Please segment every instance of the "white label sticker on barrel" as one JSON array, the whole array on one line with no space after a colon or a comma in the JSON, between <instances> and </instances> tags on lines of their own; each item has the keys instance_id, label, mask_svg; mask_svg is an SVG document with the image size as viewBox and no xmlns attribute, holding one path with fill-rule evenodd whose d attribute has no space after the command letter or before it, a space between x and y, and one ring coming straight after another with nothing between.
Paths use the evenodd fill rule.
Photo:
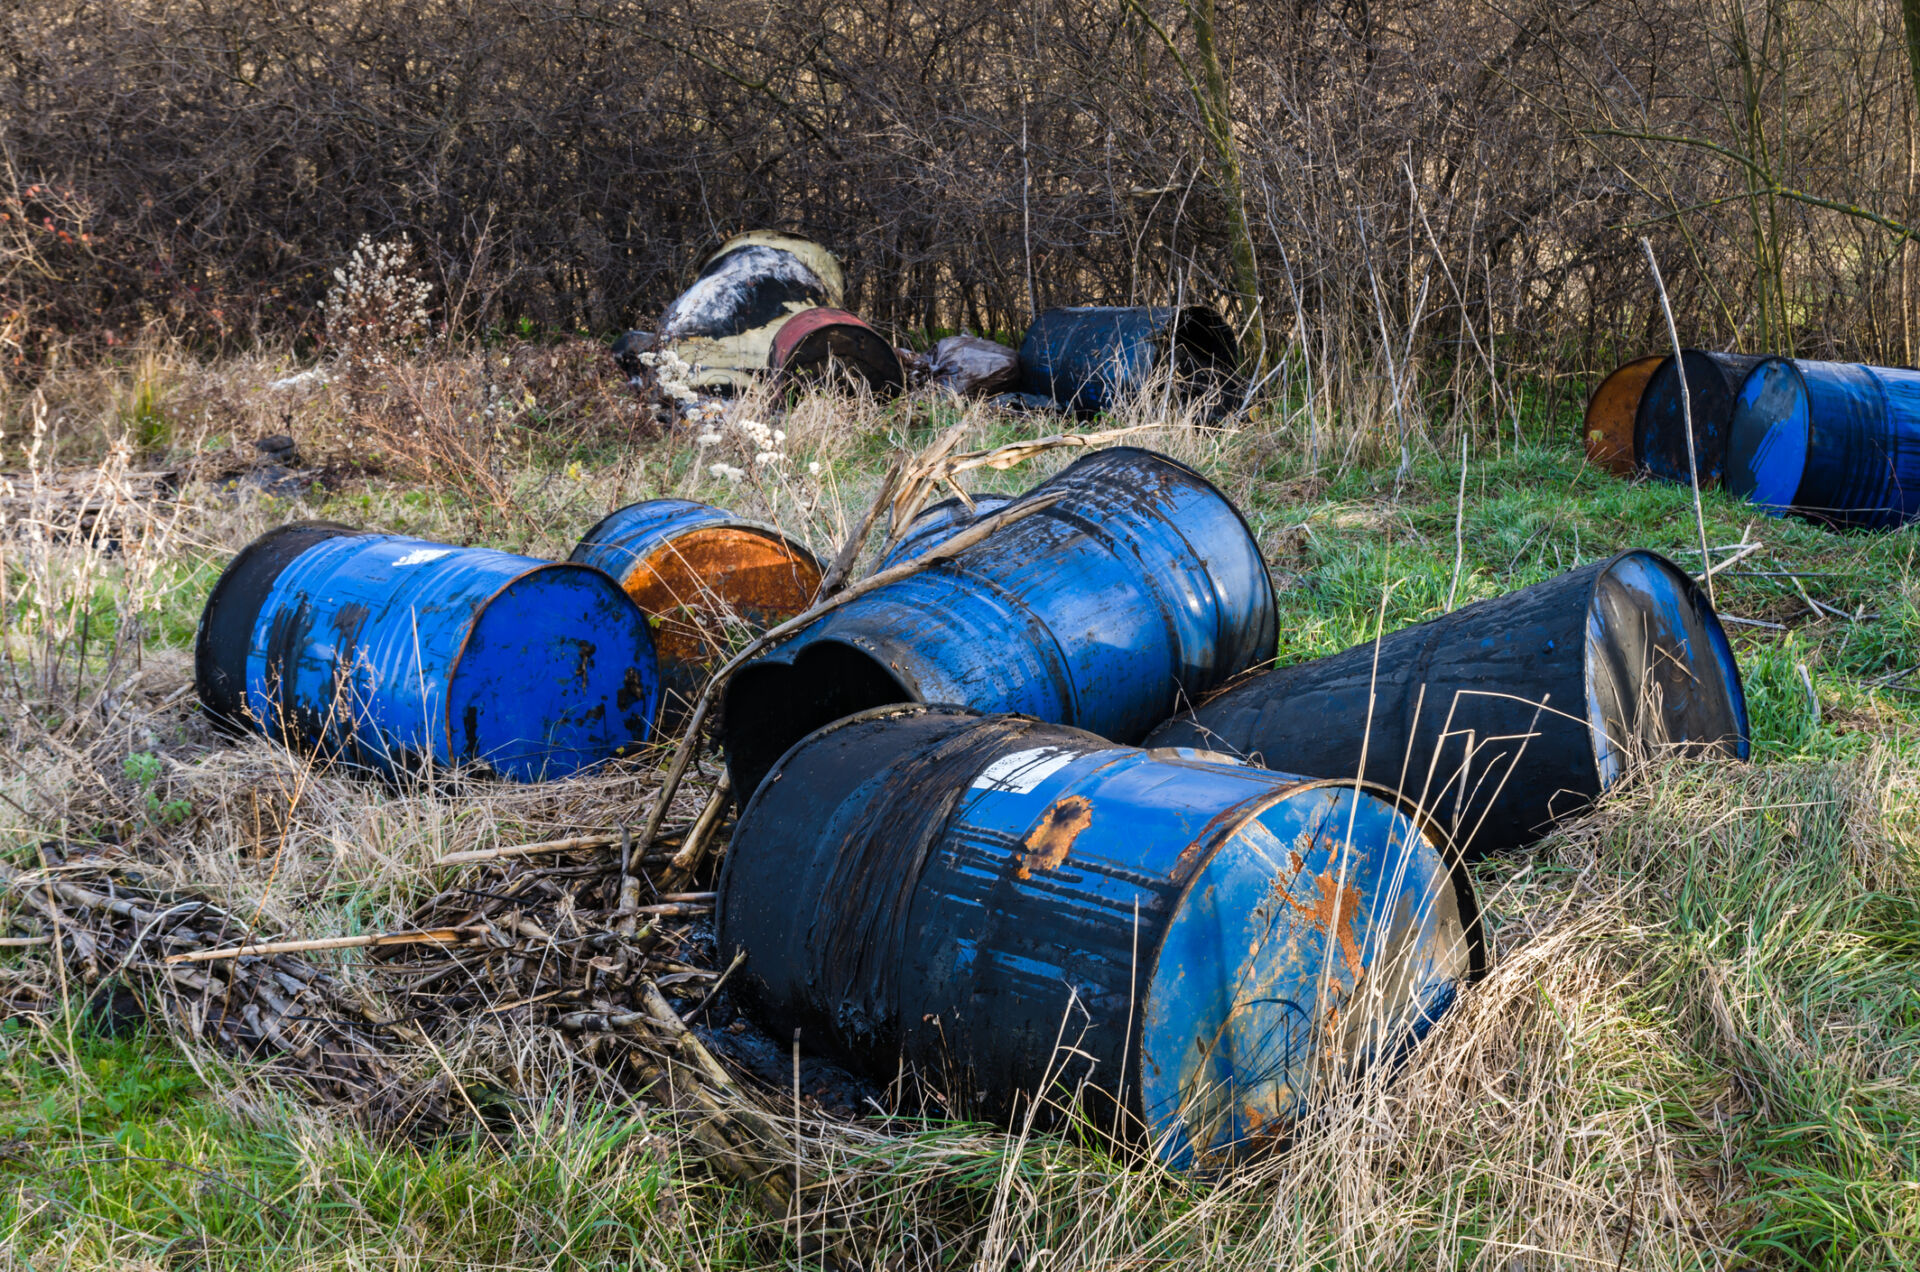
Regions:
<instances>
[{"instance_id":1,"label":"white label sticker on barrel","mask_svg":"<svg viewBox=\"0 0 1920 1272\"><path fill-rule=\"evenodd\" d=\"M394 567L404 567L428 563L450 554L453 549L439 548L437 549L417 549L409 552L394 561Z\"/></svg>"},{"instance_id":2,"label":"white label sticker on barrel","mask_svg":"<svg viewBox=\"0 0 1920 1272\"><path fill-rule=\"evenodd\" d=\"M1023 794L1030 793L1043 781L1078 757L1082 752L1056 746L1043 746L1013 753L996 759L982 771L972 784L972 788Z\"/></svg>"}]
</instances>

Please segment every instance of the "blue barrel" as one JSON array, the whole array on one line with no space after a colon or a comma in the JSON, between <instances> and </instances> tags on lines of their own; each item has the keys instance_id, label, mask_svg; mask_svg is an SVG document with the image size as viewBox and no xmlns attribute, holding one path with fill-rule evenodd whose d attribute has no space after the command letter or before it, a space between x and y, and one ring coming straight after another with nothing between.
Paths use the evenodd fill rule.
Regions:
<instances>
[{"instance_id":1,"label":"blue barrel","mask_svg":"<svg viewBox=\"0 0 1920 1272\"><path fill-rule=\"evenodd\" d=\"M1747 376L1735 410L1728 464L1728 492L1758 504L1775 516L1791 512L1834 526L1879 529L1898 527L1920 515L1920 371L1860 365L1770 358Z\"/></svg>"},{"instance_id":2,"label":"blue barrel","mask_svg":"<svg viewBox=\"0 0 1920 1272\"><path fill-rule=\"evenodd\" d=\"M1061 407L1087 413L1111 409L1147 388L1157 373L1167 375L1176 394L1189 399L1226 388L1236 371L1239 350L1231 328L1217 312L1205 306L1165 307L1098 307L1053 308L1039 315L1028 329L1019 353L1025 391L1050 398Z\"/></svg>"},{"instance_id":3,"label":"blue barrel","mask_svg":"<svg viewBox=\"0 0 1920 1272\"><path fill-rule=\"evenodd\" d=\"M196 684L202 704L216 720L390 775L427 766L474 766L523 782L563 776L646 742L657 702L658 676L646 618L612 579L599 570L319 523L295 523L268 532L239 553L215 583L196 634Z\"/></svg>"},{"instance_id":4,"label":"blue barrel","mask_svg":"<svg viewBox=\"0 0 1920 1272\"><path fill-rule=\"evenodd\" d=\"M1116 448L1087 455L1021 498L1057 493L1061 500L922 572L850 601L734 675L726 688L723 729L733 787L743 801L786 748L823 724L867 708L897 702L944 702L1075 725L1121 742L1133 742L1188 701L1272 656L1277 638L1272 586L1256 541L1235 507L1197 472L1165 456L1135 448Z\"/></svg>"},{"instance_id":5,"label":"blue barrel","mask_svg":"<svg viewBox=\"0 0 1920 1272\"><path fill-rule=\"evenodd\" d=\"M1687 349L1680 364L1670 355L1661 360L1644 388L1634 414L1633 449L1637 462L1655 477L1684 484L1689 480L1687 417L1689 406L1693 433L1693 463L1701 489L1711 489L1722 482L1736 398L1748 373L1765 359L1761 357ZM1684 366L1687 392L1683 402L1677 366Z\"/></svg>"},{"instance_id":6,"label":"blue barrel","mask_svg":"<svg viewBox=\"0 0 1920 1272\"><path fill-rule=\"evenodd\" d=\"M1233 1156L1282 1134L1325 1082L1371 1060L1392 1060L1427 1031L1486 962L1473 891L1452 853L1390 792L1345 781L1302 780L1202 755L1121 747L1079 730L948 707L892 707L865 713L820 729L786 754L740 817L718 889L720 951L745 950L736 997L760 1023L881 1082L918 1068L967 1115L1008 1121L1031 1099L1089 1091L1093 1123L1143 1137L1164 1161L1181 1168Z\"/></svg>"},{"instance_id":7,"label":"blue barrel","mask_svg":"<svg viewBox=\"0 0 1920 1272\"><path fill-rule=\"evenodd\" d=\"M713 671L744 641L806 610L811 604L821 582L822 568L807 547L776 528L707 504L676 499L656 499L623 507L590 528L568 559L598 568L614 577L651 620L664 694L664 720L675 721L691 708Z\"/></svg>"},{"instance_id":8,"label":"blue barrel","mask_svg":"<svg viewBox=\"0 0 1920 1272\"><path fill-rule=\"evenodd\" d=\"M1657 554L1635 549L1321 659L1257 673L1152 731L1147 744L1208 747L1293 772L1332 778L1364 776L1402 791L1432 812L1470 859L1534 842L1559 819L1583 810L1642 757L1678 754L1748 756L1748 718L1739 669L1720 622L1704 593L1682 569Z\"/></svg>"},{"instance_id":9,"label":"blue barrel","mask_svg":"<svg viewBox=\"0 0 1920 1272\"><path fill-rule=\"evenodd\" d=\"M911 521L901 539L880 563L877 569L884 569L915 558L964 530L977 520L993 514L1013 502L1015 496L996 494L972 495L973 509L956 496L927 506Z\"/></svg>"}]
</instances>

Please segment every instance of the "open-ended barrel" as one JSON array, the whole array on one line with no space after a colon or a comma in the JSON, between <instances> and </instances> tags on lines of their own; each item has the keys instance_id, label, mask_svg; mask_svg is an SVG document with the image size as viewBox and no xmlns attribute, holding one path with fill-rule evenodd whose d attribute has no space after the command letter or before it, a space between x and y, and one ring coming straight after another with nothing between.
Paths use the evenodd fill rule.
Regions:
<instances>
[{"instance_id":1,"label":"open-ended barrel","mask_svg":"<svg viewBox=\"0 0 1920 1272\"><path fill-rule=\"evenodd\" d=\"M944 702L1075 725L1122 743L1135 741L1184 704L1271 656L1276 643L1273 591L1257 542L1231 502L1193 469L1149 450L1116 448L1087 455L1010 504L1058 495L1060 500L920 572L848 602L732 676L725 692L724 737L733 787L743 802L787 747L831 720L890 702Z\"/></svg>"},{"instance_id":2,"label":"open-ended barrel","mask_svg":"<svg viewBox=\"0 0 1920 1272\"><path fill-rule=\"evenodd\" d=\"M718 891L721 952L746 951L735 991L751 1017L873 1078L889 1082L907 1065L967 1113L1006 1121L1029 1099L1068 1099L1085 1084L1095 1124L1138 1136L1175 1167L1237 1153L1283 1133L1325 1086L1369 1061L1391 1061L1427 1032L1485 960L1471 883L1442 839L1392 793L1346 781L1303 780L1215 758L1120 747L1079 730L948 707L893 707L865 713L818 730L786 754L740 817Z\"/></svg>"},{"instance_id":3,"label":"open-ended barrel","mask_svg":"<svg viewBox=\"0 0 1920 1272\"><path fill-rule=\"evenodd\" d=\"M1688 433L1685 425L1690 405L1693 441L1693 462L1702 490L1719 485L1723 477L1736 399L1749 372L1762 361L1761 357L1687 349L1680 363L1670 355L1661 361L1641 394L1634 421L1634 449L1636 461L1655 477L1684 484L1689 481ZM1683 402L1679 370L1683 365L1688 399Z\"/></svg>"},{"instance_id":4,"label":"open-ended barrel","mask_svg":"<svg viewBox=\"0 0 1920 1272\"><path fill-rule=\"evenodd\" d=\"M1739 670L1724 632L1704 593L1674 564L1653 552L1633 550L1323 659L1255 674L1152 732L1148 745L1206 747L1290 771L1330 778L1361 775L1398 790L1434 814L1470 859L1540 838L1554 820L1582 810L1640 758L1668 753L1748 755L1748 720Z\"/></svg>"},{"instance_id":5,"label":"open-ended barrel","mask_svg":"<svg viewBox=\"0 0 1920 1272\"><path fill-rule=\"evenodd\" d=\"M1176 397L1189 399L1224 388L1236 370L1239 350L1231 328L1219 314L1205 306L1165 307L1093 307L1054 308L1041 313L1029 327L1019 352L1025 390L1050 398L1063 408L1088 413L1111 409L1153 385L1156 376L1164 376Z\"/></svg>"},{"instance_id":6,"label":"open-ended barrel","mask_svg":"<svg viewBox=\"0 0 1920 1272\"><path fill-rule=\"evenodd\" d=\"M1648 382L1663 361L1661 355L1651 355L1623 363L1603 380L1589 399L1584 418L1584 444L1588 461L1602 470L1621 476L1631 476L1638 468L1634 445L1634 428L1637 411Z\"/></svg>"},{"instance_id":7,"label":"open-ended barrel","mask_svg":"<svg viewBox=\"0 0 1920 1272\"><path fill-rule=\"evenodd\" d=\"M776 329L769 346L768 367L780 384L795 384L821 381L836 375L846 382L862 384L878 396L893 396L905 388L905 373L892 345L873 327L849 311L827 306L798 310Z\"/></svg>"},{"instance_id":8,"label":"open-ended barrel","mask_svg":"<svg viewBox=\"0 0 1920 1272\"><path fill-rule=\"evenodd\" d=\"M823 575L818 561L805 546L775 528L700 502L660 498L620 508L587 531L568 559L600 569L613 576L654 623L653 636L669 716L689 710L714 669L730 654L739 636L751 637L804 611L812 602Z\"/></svg>"},{"instance_id":9,"label":"open-ended barrel","mask_svg":"<svg viewBox=\"0 0 1920 1272\"><path fill-rule=\"evenodd\" d=\"M196 688L207 712L228 727L251 728L304 750L390 774L430 767L479 766L501 777L524 781L561 777L646 741L658 697L658 676L646 618L609 575L583 565L540 561L485 549L463 548L307 521L271 529L240 552L213 586L195 638Z\"/></svg>"},{"instance_id":10,"label":"open-ended barrel","mask_svg":"<svg viewBox=\"0 0 1920 1272\"><path fill-rule=\"evenodd\" d=\"M1757 366L1742 386L1734 418L1728 466L1728 493L1757 503L1776 516L1791 512L1834 526L1873 529L1896 528L1920 515L1920 371L1774 358Z\"/></svg>"},{"instance_id":11,"label":"open-ended barrel","mask_svg":"<svg viewBox=\"0 0 1920 1272\"><path fill-rule=\"evenodd\" d=\"M884 569L915 558L964 530L978 520L999 511L1017 497L1001 494L977 494L971 496L972 508L956 496L926 506L910 522L905 532L876 568Z\"/></svg>"}]
</instances>

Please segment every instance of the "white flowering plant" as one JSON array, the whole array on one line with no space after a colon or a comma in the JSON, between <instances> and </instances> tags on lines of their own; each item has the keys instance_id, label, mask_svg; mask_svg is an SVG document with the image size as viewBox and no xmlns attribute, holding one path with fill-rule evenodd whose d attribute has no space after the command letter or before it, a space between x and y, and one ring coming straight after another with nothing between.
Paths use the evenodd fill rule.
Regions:
<instances>
[{"instance_id":1,"label":"white flowering plant","mask_svg":"<svg viewBox=\"0 0 1920 1272\"><path fill-rule=\"evenodd\" d=\"M432 285L419 276L411 243L402 238L378 243L363 234L344 266L334 271L334 282L321 305L326 345L349 373L368 373L418 349L431 332L427 305L432 293Z\"/></svg>"}]
</instances>

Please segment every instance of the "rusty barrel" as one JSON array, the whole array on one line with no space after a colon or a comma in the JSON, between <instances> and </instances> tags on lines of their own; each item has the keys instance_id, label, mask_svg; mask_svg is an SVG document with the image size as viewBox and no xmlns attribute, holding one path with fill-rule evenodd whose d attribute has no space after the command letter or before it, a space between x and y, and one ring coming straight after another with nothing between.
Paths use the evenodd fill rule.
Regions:
<instances>
[{"instance_id":1,"label":"rusty barrel","mask_svg":"<svg viewBox=\"0 0 1920 1272\"><path fill-rule=\"evenodd\" d=\"M1687 406L1691 408L1694 464L1701 489L1710 489L1722 483L1736 401L1748 373L1764 358L1687 348L1680 363L1671 354L1660 361L1641 396L1634 419L1634 449L1636 461L1655 477L1684 484L1689 481ZM1684 367L1687 393L1683 403L1679 368Z\"/></svg>"},{"instance_id":2,"label":"rusty barrel","mask_svg":"<svg viewBox=\"0 0 1920 1272\"><path fill-rule=\"evenodd\" d=\"M1704 594L1682 570L1656 553L1635 549L1320 660L1257 673L1154 731L1147 744L1209 747L1288 771L1333 778L1364 775L1398 790L1434 814L1470 858L1532 842L1557 819L1582 810L1640 757L1666 753L1748 755L1748 720L1739 669L1719 621Z\"/></svg>"},{"instance_id":3,"label":"rusty barrel","mask_svg":"<svg viewBox=\"0 0 1920 1272\"><path fill-rule=\"evenodd\" d=\"M1775 516L1791 512L1837 527L1884 529L1900 526L1920 516L1920 373L1913 370L1775 358L1756 366L1739 392L1728 465L1728 492L1761 505Z\"/></svg>"},{"instance_id":4,"label":"rusty barrel","mask_svg":"<svg viewBox=\"0 0 1920 1272\"><path fill-rule=\"evenodd\" d=\"M1300 779L1202 755L1121 747L1076 729L948 707L883 707L828 725L789 750L742 814L718 889L720 951L746 951L735 991L751 1017L875 1079L892 1081L906 1065L946 1095L949 1107L1005 1122L1029 1099L1070 1096L1087 1083L1097 1124L1144 1136L1160 1157L1179 1168L1235 1154L1284 1132L1327 1080L1399 1054L1428 1030L1485 962L1472 886L1445 842L1391 792L1346 781Z\"/></svg>"},{"instance_id":5,"label":"rusty barrel","mask_svg":"<svg viewBox=\"0 0 1920 1272\"><path fill-rule=\"evenodd\" d=\"M838 258L817 243L780 232L758 231L730 238L708 259L692 284L666 308L661 318L659 340L692 365L695 387L724 392L742 388L766 370L774 337L791 315L816 307L840 306L844 296L844 276Z\"/></svg>"},{"instance_id":6,"label":"rusty barrel","mask_svg":"<svg viewBox=\"0 0 1920 1272\"><path fill-rule=\"evenodd\" d=\"M847 603L733 675L726 689L723 729L733 787L743 801L784 750L815 728L863 709L898 702L948 702L989 711L1018 712L1132 743L1184 704L1271 656L1277 637L1271 582L1254 537L1231 502L1195 471L1162 455L1130 447L1088 454L1021 497L1024 501L1057 494L1061 499L950 558Z\"/></svg>"},{"instance_id":7,"label":"rusty barrel","mask_svg":"<svg viewBox=\"0 0 1920 1272\"><path fill-rule=\"evenodd\" d=\"M976 521L1000 510L1013 501L1015 496L996 494L971 495L972 507L956 496L926 506L911 521L898 541L876 568L883 569L915 558L964 530Z\"/></svg>"},{"instance_id":8,"label":"rusty barrel","mask_svg":"<svg viewBox=\"0 0 1920 1272\"><path fill-rule=\"evenodd\" d=\"M1208 306L1144 307L1091 306L1049 309L1038 316L1029 328L1019 351L1025 391L1050 398L1061 407L1089 414L1111 409L1148 388L1157 376L1166 376L1175 394L1186 399L1225 389L1237 369L1238 349L1231 326Z\"/></svg>"},{"instance_id":9,"label":"rusty barrel","mask_svg":"<svg viewBox=\"0 0 1920 1272\"><path fill-rule=\"evenodd\" d=\"M307 521L270 530L237 554L212 589L195 638L196 688L206 711L228 727L250 728L309 751L390 774L432 766L478 766L502 777L525 781L561 777L634 747L649 736L659 680L646 618L612 579L596 569Z\"/></svg>"},{"instance_id":10,"label":"rusty barrel","mask_svg":"<svg viewBox=\"0 0 1920 1272\"><path fill-rule=\"evenodd\" d=\"M839 308L819 307L794 312L774 333L768 355L768 367L780 383L819 381L836 375L864 385L878 396L893 396L905 388L905 374L898 355L885 337L853 313Z\"/></svg>"},{"instance_id":11,"label":"rusty barrel","mask_svg":"<svg viewBox=\"0 0 1920 1272\"><path fill-rule=\"evenodd\" d=\"M622 507L590 528L568 559L592 566L614 577L651 620L668 716L676 718L689 710L713 671L743 641L808 609L820 584L822 569L813 554L802 544L774 528L708 504L678 499L657 499Z\"/></svg>"},{"instance_id":12,"label":"rusty barrel","mask_svg":"<svg viewBox=\"0 0 1920 1272\"><path fill-rule=\"evenodd\" d=\"M1629 476L1639 468L1634 447L1635 416L1647 384L1663 361L1661 355L1650 355L1621 364L1603 380L1589 399L1584 418L1584 441L1587 460L1596 467L1616 475Z\"/></svg>"}]
</instances>

